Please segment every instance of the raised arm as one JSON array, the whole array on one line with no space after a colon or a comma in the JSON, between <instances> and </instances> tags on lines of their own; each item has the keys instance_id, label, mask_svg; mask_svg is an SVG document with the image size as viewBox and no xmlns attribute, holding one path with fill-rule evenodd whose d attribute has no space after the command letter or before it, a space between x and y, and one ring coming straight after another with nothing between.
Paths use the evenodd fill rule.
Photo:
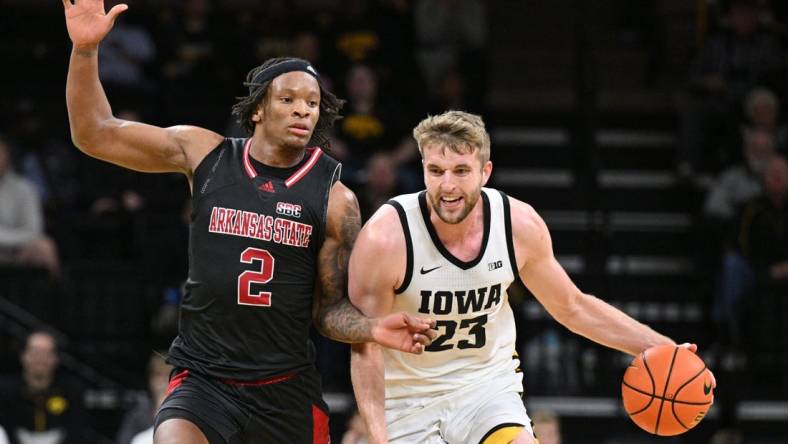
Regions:
<instances>
[{"instance_id":1,"label":"raised arm","mask_svg":"<svg viewBox=\"0 0 788 444\"><path fill-rule=\"evenodd\" d=\"M349 292L351 301L367 316L383 316L391 312L395 296L394 289L398 287L404 277L406 262L405 240L402 228L395 210L390 205L384 205L375 214L361 231L350 259L349 280ZM366 424L370 435L369 442L375 444L385 443L387 438L385 420L385 387L383 357L379 345L371 343L351 345L351 375L358 408Z\"/></svg>"},{"instance_id":2,"label":"raised arm","mask_svg":"<svg viewBox=\"0 0 788 444\"><path fill-rule=\"evenodd\" d=\"M379 318L369 318L360 312L347 298L347 273L350 254L361 227L359 206L354 194L341 181L333 185L329 198L326 233L326 237L319 253L318 266L319 286L315 308L315 325L322 334L334 340L350 343L375 342L387 347L413 353L421 353L426 345L430 344L430 324L428 320L402 313L394 314Z\"/></svg>"},{"instance_id":3,"label":"raised arm","mask_svg":"<svg viewBox=\"0 0 788 444\"><path fill-rule=\"evenodd\" d=\"M130 169L146 172L181 172L190 177L193 170L211 149L220 143L223 137L211 131L193 126L179 126L163 128L115 118L98 77L98 45L111 29L118 15L128 8L125 4L116 5L106 14L103 0L69 0L63 0L67 29L73 45L67 78L66 95L69 120L73 142L80 150L89 155Z\"/></svg>"},{"instance_id":4,"label":"raised arm","mask_svg":"<svg viewBox=\"0 0 788 444\"><path fill-rule=\"evenodd\" d=\"M536 298L556 320L574 332L603 345L634 355L654 345L667 344L675 344L671 339L658 333L598 298L581 292L571 280L553 255L552 244L548 228L540 217L529 205L511 198L513 233L518 266L520 267L520 277Z\"/></svg>"}]
</instances>

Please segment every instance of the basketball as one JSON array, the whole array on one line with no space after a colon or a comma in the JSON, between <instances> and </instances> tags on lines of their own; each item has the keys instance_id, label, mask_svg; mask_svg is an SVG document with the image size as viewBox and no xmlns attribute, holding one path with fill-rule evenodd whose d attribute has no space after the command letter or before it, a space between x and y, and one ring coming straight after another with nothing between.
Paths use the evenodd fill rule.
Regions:
<instances>
[{"instance_id":1,"label":"basketball","mask_svg":"<svg viewBox=\"0 0 788 444\"><path fill-rule=\"evenodd\" d=\"M713 403L713 377L703 361L694 353L686 348L672 345L663 345L650 348L634 358L624 375L622 383L622 397L625 410L632 420L640 427L650 433L662 436L669 436L681 434L697 425L706 414Z\"/></svg>"}]
</instances>

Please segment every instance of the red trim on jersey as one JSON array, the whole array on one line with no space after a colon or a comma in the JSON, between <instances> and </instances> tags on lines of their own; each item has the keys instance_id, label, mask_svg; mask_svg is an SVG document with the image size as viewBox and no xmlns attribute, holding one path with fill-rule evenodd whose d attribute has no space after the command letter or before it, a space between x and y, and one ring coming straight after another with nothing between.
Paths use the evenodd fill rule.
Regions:
<instances>
[{"instance_id":1,"label":"red trim on jersey","mask_svg":"<svg viewBox=\"0 0 788 444\"><path fill-rule=\"evenodd\" d=\"M312 151L311 156L307 162L287 179L286 179L285 184L288 188L292 186L304 177L315 165L318 159L323 153L321 149L316 147ZM253 179L257 177L257 173L251 163L249 154L252 140L252 138L249 138L244 145L243 156L244 167L248 176Z\"/></svg>"},{"instance_id":2,"label":"red trim on jersey","mask_svg":"<svg viewBox=\"0 0 788 444\"><path fill-rule=\"evenodd\" d=\"M315 147L310 158L301 168L292 175L285 181L285 185L289 188L291 187L306 175L314 166L322 153L322 149Z\"/></svg>"},{"instance_id":3,"label":"red trim on jersey","mask_svg":"<svg viewBox=\"0 0 788 444\"><path fill-rule=\"evenodd\" d=\"M179 387L188 375L188 370L183 370L182 372L178 373L170 380L169 384L165 393L165 398L170 395L173 391Z\"/></svg>"},{"instance_id":4,"label":"red trim on jersey","mask_svg":"<svg viewBox=\"0 0 788 444\"><path fill-rule=\"evenodd\" d=\"M273 384L285 381L293 378L298 372L293 372L285 374L257 380L248 380L226 379L222 380L227 384L239 386L260 386Z\"/></svg>"},{"instance_id":5,"label":"red trim on jersey","mask_svg":"<svg viewBox=\"0 0 788 444\"><path fill-rule=\"evenodd\" d=\"M313 444L330 444L329 425L329 419L326 413L314 404L312 406L313 428Z\"/></svg>"},{"instance_id":6,"label":"red trim on jersey","mask_svg":"<svg viewBox=\"0 0 788 444\"><path fill-rule=\"evenodd\" d=\"M253 167L249 159L249 154L252 138L250 137L247 141L244 146L243 155L244 167L246 171L247 175L249 175L253 180L257 175L257 173Z\"/></svg>"}]
</instances>

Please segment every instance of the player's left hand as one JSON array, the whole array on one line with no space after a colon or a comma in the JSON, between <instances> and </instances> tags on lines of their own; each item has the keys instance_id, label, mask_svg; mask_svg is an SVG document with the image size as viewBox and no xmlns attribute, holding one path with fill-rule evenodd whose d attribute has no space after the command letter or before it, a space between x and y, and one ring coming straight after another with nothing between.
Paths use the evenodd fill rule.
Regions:
<instances>
[{"instance_id":1,"label":"player's left hand","mask_svg":"<svg viewBox=\"0 0 788 444\"><path fill-rule=\"evenodd\" d=\"M419 354L423 352L425 348L430 345L432 341L437 335L436 324L435 320L414 316L404 312L399 312L375 319L375 324L372 331L373 340L380 345L405 352Z\"/></svg>"},{"instance_id":2,"label":"player's left hand","mask_svg":"<svg viewBox=\"0 0 788 444\"><path fill-rule=\"evenodd\" d=\"M692 352L697 354L698 349L697 344L691 343L683 343L678 345L679 347L683 347L687 349ZM709 374L711 378L711 380L712 388L716 388L717 384L716 383L716 379L711 369L707 368Z\"/></svg>"},{"instance_id":3,"label":"player's left hand","mask_svg":"<svg viewBox=\"0 0 788 444\"><path fill-rule=\"evenodd\" d=\"M692 343L682 343L677 346L685 348L694 353L697 353L698 348L696 344Z\"/></svg>"}]
</instances>

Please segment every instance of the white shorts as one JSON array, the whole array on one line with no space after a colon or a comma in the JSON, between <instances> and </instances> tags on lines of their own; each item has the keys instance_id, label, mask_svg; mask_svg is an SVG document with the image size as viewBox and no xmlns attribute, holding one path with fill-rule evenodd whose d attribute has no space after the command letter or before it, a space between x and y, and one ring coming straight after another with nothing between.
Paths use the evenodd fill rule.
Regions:
<instances>
[{"instance_id":1,"label":"white shorts","mask_svg":"<svg viewBox=\"0 0 788 444\"><path fill-rule=\"evenodd\" d=\"M520 392L521 388L520 384L514 384L507 378L496 379L473 385L439 397L418 397L389 401L386 406L387 432L390 444L477 444L490 433L504 426L522 426L533 436L533 431Z\"/></svg>"}]
</instances>

